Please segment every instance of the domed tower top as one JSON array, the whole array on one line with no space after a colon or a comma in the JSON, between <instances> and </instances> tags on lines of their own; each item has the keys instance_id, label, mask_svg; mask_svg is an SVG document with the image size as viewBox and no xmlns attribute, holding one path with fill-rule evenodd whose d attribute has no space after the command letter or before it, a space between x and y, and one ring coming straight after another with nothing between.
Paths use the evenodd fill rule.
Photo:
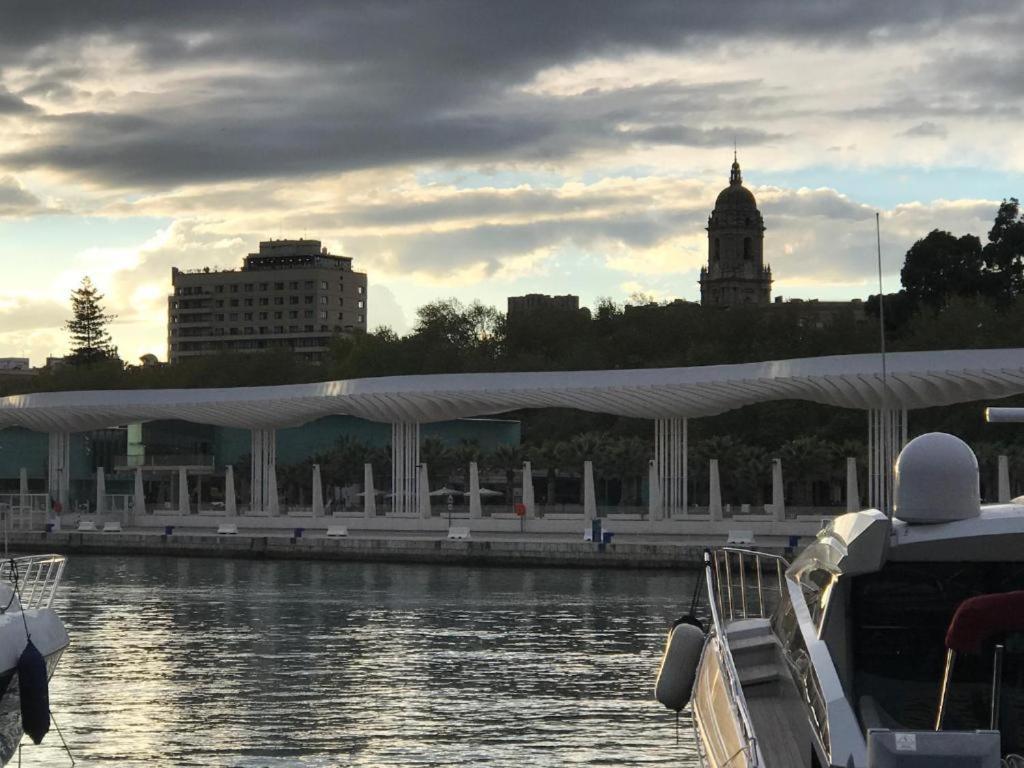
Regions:
<instances>
[{"instance_id":1,"label":"domed tower top","mask_svg":"<svg viewBox=\"0 0 1024 768\"><path fill-rule=\"evenodd\" d=\"M734 160L731 167L728 186L719 193L707 227L709 241L708 264L700 273L702 304L725 306L740 304L768 304L771 300L771 269L764 263L763 254L764 223L753 194L744 186L739 161L734 151Z\"/></svg>"}]
</instances>

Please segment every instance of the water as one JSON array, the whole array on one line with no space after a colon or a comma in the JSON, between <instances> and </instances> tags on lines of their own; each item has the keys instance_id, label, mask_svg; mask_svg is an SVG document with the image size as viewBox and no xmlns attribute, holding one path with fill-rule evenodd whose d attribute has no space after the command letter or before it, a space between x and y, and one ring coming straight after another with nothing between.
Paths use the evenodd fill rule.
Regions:
<instances>
[{"instance_id":1,"label":"water","mask_svg":"<svg viewBox=\"0 0 1024 768\"><path fill-rule=\"evenodd\" d=\"M58 606L73 639L50 688L54 714L80 766L697 766L688 718L683 717L677 746L674 718L650 697L667 625L686 606L694 575L657 572L492 569L434 566L78 556L71 558ZM24 745L23 766L68 766L55 730L41 746Z\"/></svg>"}]
</instances>

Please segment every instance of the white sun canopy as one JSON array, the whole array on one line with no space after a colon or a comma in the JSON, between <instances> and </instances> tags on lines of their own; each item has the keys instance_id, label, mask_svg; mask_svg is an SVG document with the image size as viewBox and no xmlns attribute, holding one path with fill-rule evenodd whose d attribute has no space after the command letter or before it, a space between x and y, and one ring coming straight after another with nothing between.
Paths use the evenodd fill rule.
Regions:
<instances>
[{"instance_id":1,"label":"white sun canopy","mask_svg":"<svg viewBox=\"0 0 1024 768\"><path fill-rule=\"evenodd\" d=\"M864 410L883 408L911 409L1024 394L1024 349L954 350L889 354L887 387L883 387L879 354L836 356L705 367L562 372L414 375L279 386L206 389L92 391L43 393L0 398L0 428L18 426L42 432L78 432L161 418L248 429L271 429L297 426L328 415L350 415L381 422L427 422L500 413L521 409L557 407L651 419L710 416L753 403L795 399Z\"/></svg>"}]
</instances>

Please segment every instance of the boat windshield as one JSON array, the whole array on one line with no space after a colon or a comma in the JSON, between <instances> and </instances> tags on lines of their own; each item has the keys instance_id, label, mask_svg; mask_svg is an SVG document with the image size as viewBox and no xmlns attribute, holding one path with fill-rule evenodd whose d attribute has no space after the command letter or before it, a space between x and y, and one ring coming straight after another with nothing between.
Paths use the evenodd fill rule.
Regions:
<instances>
[{"instance_id":1,"label":"boat windshield","mask_svg":"<svg viewBox=\"0 0 1024 768\"><path fill-rule=\"evenodd\" d=\"M864 727L931 729L934 724L945 660L945 635L955 610L964 599L980 595L1024 589L1024 563L889 563L879 572L854 578L851 597L853 660L853 697ZM978 654L961 654L956 657L944 725L944 729L973 729L989 727L994 644L1001 642L1006 646L1002 679L1000 726L1003 752L1024 752L1024 635L1016 633L990 639Z\"/></svg>"}]
</instances>

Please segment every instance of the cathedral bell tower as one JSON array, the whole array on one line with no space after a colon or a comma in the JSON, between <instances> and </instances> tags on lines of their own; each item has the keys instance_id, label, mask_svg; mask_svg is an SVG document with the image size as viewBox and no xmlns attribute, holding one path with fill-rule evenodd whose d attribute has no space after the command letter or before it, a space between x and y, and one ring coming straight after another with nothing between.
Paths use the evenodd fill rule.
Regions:
<instances>
[{"instance_id":1,"label":"cathedral bell tower","mask_svg":"<svg viewBox=\"0 0 1024 768\"><path fill-rule=\"evenodd\" d=\"M770 268L764 265L763 255L764 223L753 194L743 186L740 166L734 154L728 186L718 196L707 226L709 250L707 267L702 267L700 277L701 304L705 306L731 306L747 304L762 305L770 304L772 277Z\"/></svg>"}]
</instances>

